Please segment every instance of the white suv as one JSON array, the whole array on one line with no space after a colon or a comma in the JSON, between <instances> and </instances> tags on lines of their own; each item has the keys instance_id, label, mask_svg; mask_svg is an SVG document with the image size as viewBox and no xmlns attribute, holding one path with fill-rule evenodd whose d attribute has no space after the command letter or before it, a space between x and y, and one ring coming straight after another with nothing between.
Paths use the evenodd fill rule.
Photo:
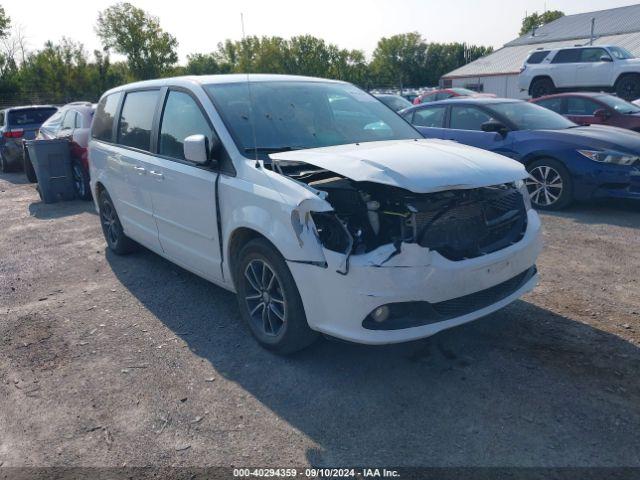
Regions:
<instances>
[{"instance_id":1,"label":"white suv","mask_svg":"<svg viewBox=\"0 0 640 480\"><path fill-rule=\"evenodd\" d=\"M512 302L536 285L535 262L541 248L540 223L522 181L528 175L521 164L499 155L447 141L423 139L413 127L371 95L347 83L303 77L262 75L223 75L152 80L109 90L100 100L95 117L90 147L91 185L108 247L120 255L140 244L196 274L237 293L241 312L255 338L265 347L285 354L307 346L321 333L351 341L374 344L410 341L482 317Z\"/></svg>"},{"instance_id":2,"label":"white suv","mask_svg":"<svg viewBox=\"0 0 640 480\"><path fill-rule=\"evenodd\" d=\"M520 90L529 94L533 98L569 90L603 90L615 92L619 97L629 100L640 98L640 59L636 58L626 49L616 46L586 46L554 49L540 49L532 52L522 68L518 80Z\"/></svg>"}]
</instances>

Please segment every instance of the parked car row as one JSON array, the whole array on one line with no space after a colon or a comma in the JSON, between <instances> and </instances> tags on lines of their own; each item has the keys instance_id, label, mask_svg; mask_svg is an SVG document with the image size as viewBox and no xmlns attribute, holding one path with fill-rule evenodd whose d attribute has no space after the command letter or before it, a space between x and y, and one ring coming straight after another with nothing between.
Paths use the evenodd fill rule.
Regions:
<instances>
[{"instance_id":1,"label":"parked car row","mask_svg":"<svg viewBox=\"0 0 640 480\"><path fill-rule=\"evenodd\" d=\"M91 196L89 179L88 146L95 105L88 102L73 102L59 108L52 105L41 105L14 107L0 111L0 171L7 172L23 169L28 180L33 183L37 182L36 173L24 142L30 140L43 140L60 139L69 141L71 165L76 196L87 201Z\"/></svg>"}]
</instances>

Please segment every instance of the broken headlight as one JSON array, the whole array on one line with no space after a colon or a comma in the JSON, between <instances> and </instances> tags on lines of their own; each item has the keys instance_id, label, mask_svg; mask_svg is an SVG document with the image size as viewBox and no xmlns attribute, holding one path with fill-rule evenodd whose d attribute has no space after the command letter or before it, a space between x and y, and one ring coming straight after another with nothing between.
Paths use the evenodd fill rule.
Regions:
<instances>
[{"instance_id":1,"label":"broken headlight","mask_svg":"<svg viewBox=\"0 0 640 480\"><path fill-rule=\"evenodd\" d=\"M519 192L522 196L525 206L526 210L530 210L532 208L531 203L530 194L528 190L528 188L525 181L523 180L519 180L515 182L515 186L518 190Z\"/></svg>"},{"instance_id":2,"label":"broken headlight","mask_svg":"<svg viewBox=\"0 0 640 480\"><path fill-rule=\"evenodd\" d=\"M310 212L317 231L318 237L322 245L329 250L343 253L350 249L352 245L352 239L347 229L333 213Z\"/></svg>"}]
</instances>

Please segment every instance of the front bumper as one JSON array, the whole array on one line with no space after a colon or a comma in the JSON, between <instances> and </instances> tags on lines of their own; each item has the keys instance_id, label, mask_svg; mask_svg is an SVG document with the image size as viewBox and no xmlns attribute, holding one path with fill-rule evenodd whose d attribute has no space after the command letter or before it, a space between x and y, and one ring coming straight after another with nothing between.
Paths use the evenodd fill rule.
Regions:
<instances>
[{"instance_id":1,"label":"front bumper","mask_svg":"<svg viewBox=\"0 0 640 480\"><path fill-rule=\"evenodd\" d=\"M601 163L580 158L569 165L574 177L574 195L577 200L586 200L600 198L615 198L640 199L640 166L626 166Z\"/></svg>"},{"instance_id":2,"label":"front bumper","mask_svg":"<svg viewBox=\"0 0 640 480\"><path fill-rule=\"evenodd\" d=\"M314 265L288 261L288 265L300 292L308 322L312 329L345 340L368 344L382 344L404 342L429 336L441 331L476 319L500 309L534 288L538 279L536 273L510 294L496 302L460 316L422 326L390 330L374 330L363 327L363 322L374 309L387 304L405 302L421 302L438 303L472 294L500 284L533 267L542 247L540 219L534 210L528 211L528 226L524 237L517 243L499 251L480 257L459 261L450 261L434 251L411 244L403 244L401 253L388 260L377 251L351 256L348 274L344 275L337 273L344 258L341 254L325 250L328 267L324 268Z\"/></svg>"}]
</instances>

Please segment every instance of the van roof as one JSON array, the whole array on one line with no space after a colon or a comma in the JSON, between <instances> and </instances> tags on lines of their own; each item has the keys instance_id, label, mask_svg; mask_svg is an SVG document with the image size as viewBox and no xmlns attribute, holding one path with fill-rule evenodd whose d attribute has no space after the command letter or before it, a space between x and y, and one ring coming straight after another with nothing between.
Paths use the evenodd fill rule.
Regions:
<instances>
[{"instance_id":1,"label":"van roof","mask_svg":"<svg viewBox=\"0 0 640 480\"><path fill-rule=\"evenodd\" d=\"M213 84L253 82L282 82L286 81L339 83L343 84L348 83L341 81L322 78L292 75L268 74L221 74L219 75L196 75L172 77L142 81L131 83L116 87L106 92L103 96L107 94L133 89L153 87L161 87L171 85L181 86Z\"/></svg>"}]
</instances>

